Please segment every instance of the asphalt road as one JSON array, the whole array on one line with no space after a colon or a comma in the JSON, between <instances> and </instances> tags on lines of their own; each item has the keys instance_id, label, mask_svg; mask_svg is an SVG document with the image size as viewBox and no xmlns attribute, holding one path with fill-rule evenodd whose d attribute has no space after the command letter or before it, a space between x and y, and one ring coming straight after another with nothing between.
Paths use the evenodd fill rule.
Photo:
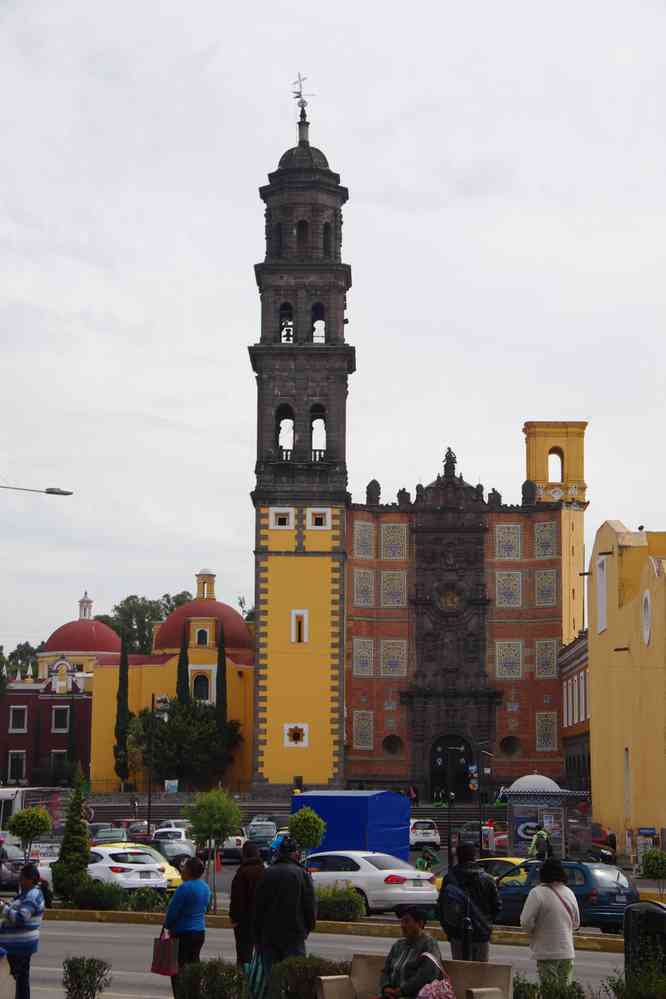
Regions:
<instances>
[{"instance_id":1,"label":"asphalt road","mask_svg":"<svg viewBox=\"0 0 666 999\"><path fill-rule=\"evenodd\" d=\"M62 999L62 960L68 956L81 955L102 957L113 966L113 983L104 994L105 999L162 999L171 995L170 980L148 972L152 954L152 943L157 929L151 926L53 922L43 924L39 953L32 960L32 991L40 999ZM386 953L393 942L389 939L313 934L308 943L309 953L347 961L354 952ZM576 977L583 984L597 986L624 963L621 955L580 952L576 961ZM527 948L502 946L492 948L491 959L502 963L512 963L517 971L533 977L534 963ZM229 930L209 930L202 956L210 958L220 956L230 960L235 960L233 932ZM448 945L442 944L442 956L448 956Z\"/></svg>"}]
</instances>

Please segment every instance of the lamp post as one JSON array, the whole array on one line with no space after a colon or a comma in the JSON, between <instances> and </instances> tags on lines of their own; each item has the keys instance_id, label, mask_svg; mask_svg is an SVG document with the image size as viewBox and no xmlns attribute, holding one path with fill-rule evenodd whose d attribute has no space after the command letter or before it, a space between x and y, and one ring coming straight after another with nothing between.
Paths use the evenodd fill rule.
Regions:
<instances>
[{"instance_id":1,"label":"lamp post","mask_svg":"<svg viewBox=\"0 0 666 999\"><path fill-rule=\"evenodd\" d=\"M42 489L4 485L0 485L0 489L15 491L23 491L46 494L50 495L67 496L73 495L73 491L66 490L56 487L50 487Z\"/></svg>"},{"instance_id":2,"label":"lamp post","mask_svg":"<svg viewBox=\"0 0 666 999\"><path fill-rule=\"evenodd\" d=\"M453 851L452 846L451 823L453 806L455 799L455 794L452 790L452 779L451 752L464 753L465 749L464 745L458 746L446 747L447 757L447 792L448 800L447 823L447 862L450 869L453 865Z\"/></svg>"}]
</instances>

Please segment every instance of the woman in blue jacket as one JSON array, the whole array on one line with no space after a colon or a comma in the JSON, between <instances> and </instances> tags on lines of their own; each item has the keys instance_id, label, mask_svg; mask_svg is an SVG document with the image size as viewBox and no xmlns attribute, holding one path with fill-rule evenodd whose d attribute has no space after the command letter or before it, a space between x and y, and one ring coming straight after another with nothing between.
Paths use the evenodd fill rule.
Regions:
<instances>
[{"instance_id":1,"label":"woman in blue jacket","mask_svg":"<svg viewBox=\"0 0 666 999\"><path fill-rule=\"evenodd\" d=\"M178 964L180 969L186 964L198 962L205 937L205 914L209 904L211 893L207 884L201 880L205 867L198 858L189 858L185 862L181 871L183 882L174 893L166 913L164 925L172 937L178 939ZM173 995L177 998L177 985L179 975L171 977Z\"/></svg>"}]
</instances>

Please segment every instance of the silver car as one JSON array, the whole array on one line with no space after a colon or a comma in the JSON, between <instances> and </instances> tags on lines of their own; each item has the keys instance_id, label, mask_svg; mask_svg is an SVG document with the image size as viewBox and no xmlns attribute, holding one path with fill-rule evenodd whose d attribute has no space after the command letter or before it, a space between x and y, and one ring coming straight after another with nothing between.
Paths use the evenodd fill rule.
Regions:
<instances>
[{"instance_id":1,"label":"silver car","mask_svg":"<svg viewBox=\"0 0 666 999\"><path fill-rule=\"evenodd\" d=\"M392 910L402 905L421 905L428 909L436 904L438 895L434 877L430 872L419 870L407 862L388 854L369 851L332 851L314 854L307 859L307 866L316 887L330 887L338 883L348 882L361 896L365 906L366 914Z\"/></svg>"}]
</instances>

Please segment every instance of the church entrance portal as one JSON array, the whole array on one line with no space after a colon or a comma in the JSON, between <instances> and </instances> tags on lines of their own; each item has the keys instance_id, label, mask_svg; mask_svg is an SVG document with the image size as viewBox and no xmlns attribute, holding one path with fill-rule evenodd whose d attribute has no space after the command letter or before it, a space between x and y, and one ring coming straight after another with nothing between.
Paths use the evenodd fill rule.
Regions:
<instances>
[{"instance_id":1,"label":"church entrance portal","mask_svg":"<svg viewBox=\"0 0 666 999\"><path fill-rule=\"evenodd\" d=\"M451 790L455 795L455 801L469 801L473 796L469 788L469 765L474 762L470 745L466 740L454 735L447 735L436 739L432 746L430 768L430 788L432 799L437 801L441 797L446 801Z\"/></svg>"}]
</instances>

